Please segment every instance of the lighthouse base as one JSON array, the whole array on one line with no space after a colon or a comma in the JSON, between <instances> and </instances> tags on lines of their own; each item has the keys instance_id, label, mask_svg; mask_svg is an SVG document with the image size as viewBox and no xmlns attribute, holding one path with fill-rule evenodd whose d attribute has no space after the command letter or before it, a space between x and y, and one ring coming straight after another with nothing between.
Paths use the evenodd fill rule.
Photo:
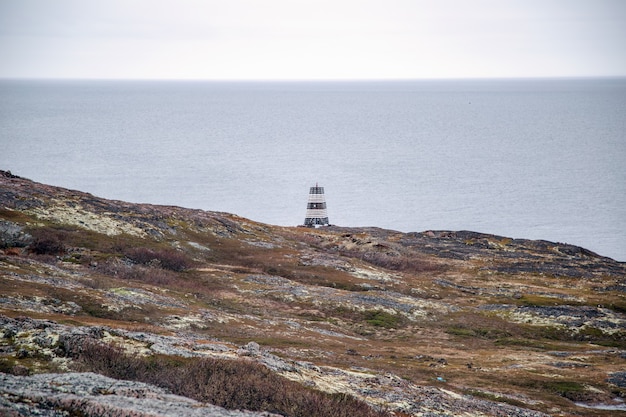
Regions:
<instances>
[{"instance_id":1,"label":"lighthouse base","mask_svg":"<svg viewBox=\"0 0 626 417\"><path fill-rule=\"evenodd\" d=\"M329 221L328 217L324 217L326 218L306 218L304 224L304 226L308 227L329 226Z\"/></svg>"}]
</instances>

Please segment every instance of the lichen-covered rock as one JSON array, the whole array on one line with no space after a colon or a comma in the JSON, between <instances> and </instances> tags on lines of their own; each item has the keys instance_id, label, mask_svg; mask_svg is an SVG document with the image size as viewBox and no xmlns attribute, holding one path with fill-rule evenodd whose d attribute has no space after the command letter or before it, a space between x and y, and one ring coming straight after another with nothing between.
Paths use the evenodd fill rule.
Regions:
<instances>
[{"instance_id":1,"label":"lichen-covered rock","mask_svg":"<svg viewBox=\"0 0 626 417\"><path fill-rule=\"evenodd\" d=\"M4 221L0 220L0 248L15 247L23 247L28 245L32 240L32 236L27 233L23 232L23 227L18 224L8 221Z\"/></svg>"},{"instance_id":2,"label":"lichen-covered rock","mask_svg":"<svg viewBox=\"0 0 626 417\"><path fill-rule=\"evenodd\" d=\"M609 379L608 377L608 382L621 388L626 388L626 372L625 372L619 371L621 372L617 372L611 373Z\"/></svg>"}]
</instances>

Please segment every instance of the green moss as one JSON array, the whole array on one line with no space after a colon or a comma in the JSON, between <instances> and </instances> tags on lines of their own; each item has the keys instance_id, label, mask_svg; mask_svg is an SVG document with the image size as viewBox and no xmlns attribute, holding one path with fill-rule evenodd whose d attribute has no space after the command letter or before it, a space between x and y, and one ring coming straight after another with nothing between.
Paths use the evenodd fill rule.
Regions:
<instances>
[{"instance_id":1,"label":"green moss","mask_svg":"<svg viewBox=\"0 0 626 417\"><path fill-rule=\"evenodd\" d=\"M135 292L132 290L128 288L124 287L120 287L118 288L111 288L109 291L117 295L122 295L131 296L135 295Z\"/></svg>"},{"instance_id":2,"label":"green moss","mask_svg":"<svg viewBox=\"0 0 626 417\"><path fill-rule=\"evenodd\" d=\"M580 382L568 380L556 380L534 379L523 379L511 381L516 385L525 388L545 392L563 397L573 401L578 401L586 397L587 391L586 386Z\"/></svg>"},{"instance_id":3,"label":"green moss","mask_svg":"<svg viewBox=\"0 0 626 417\"><path fill-rule=\"evenodd\" d=\"M390 329L398 328L401 323L401 318L397 315L392 314L379 310L374 310L370 311L365 311L363 314L364 320L369 324L376 327L380 327Z\"/></svg>"},{"instance_id":4,"label":"green moss","mask_svg":"<svg viewBox=\"0 0 626 417\"><path fill-rule=\"evenodd\" d=\"M512 337L507 337L496 340L495 343L498 346L517 346L525 348L529 348L541 350L562 350L563 347L557 344L546 342L547 341L529 339Z\"/></svg>"},{"instance_id":5,"label":"green moss","mask_svg":"<svg viewBox=\"0 0 626 417\"><path fill-rule=\"evenodd\" d=\"M519 407L526 407L525 403L521 401L491 393L486 392L474 389L469 389L465 391L465 395L472 395L470 396L486 399L490 401L496 402L505 403Z\"/></svg>"},{"instance_id":6,"label":"green moss","mask_svg":"<svg viewBox=\"0 0 626 417\"><path fill-rule=\"evenodd\" d=\"M562 300L552 297L539 296L533 295L524 295L519 299L519 303L525 306L534 307L546 307L562 305L566 304L569 305L574 305L570 302L566 303Z\"/></svg>"},{"instance_id":7,"label":"green moss","mask_svg":"<svg viewBox=\"0 0 626 417\"><path fill-rule=\"evenodd\" d=\"M453 335L464 337L472 337L476 336L476 333L471 329L459 327L451 327L447 329L446 328L446 333Z\"/></svg>"},{"instance_id":8,"label":"green moss","mask_svg":"<svg viewBox=\"0 0 626 417\"><path fill-rule=\"evenodd\" d=\"M109 319L116 319L116 314L112 311L101 305L102 304L88 302L90 303L82 303L80 304L84 312L90 316L98 318Z\"/></svg>"},{"instance_id":9,"label":"green moss","mask_svg":"<svg viewBox=\"0 0 626 417\"><path fill-rule=\"evenodd\" d=\"M545 388L552 392L559 394L559 395L569 399L576 400L585 389L584 385L578 382L572 381L549 381L542 384Z\"/></svg>"},{"instance_id":10,"label":"green moss","mask_svg":"<svg viewBox=\"0 0 626 417\"><path fill-rule=\"evenodd\" d=\"M509 332L501 329L485 327L477 327L473 328L462 326L453 326L446 329L446 333L458 336L465 337L476 337L486 339L497 339L509 337L512 335Z\"/></svg>"}]
</instances>

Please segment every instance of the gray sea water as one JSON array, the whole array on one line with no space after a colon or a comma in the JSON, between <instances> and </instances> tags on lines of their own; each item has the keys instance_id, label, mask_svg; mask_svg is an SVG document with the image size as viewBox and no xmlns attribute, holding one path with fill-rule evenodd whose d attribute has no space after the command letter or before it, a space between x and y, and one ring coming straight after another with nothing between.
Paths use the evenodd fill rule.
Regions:
<instances>
[{"instance_id":1,"label":"gray sea water","mask_svg":"<svg viewBox=\"0 0 626 417\"><path fill-rule=\"evenodd\" d=\"M270 82L0 81L0 169L41 182L89 192L100 197L230 212L258 221L280 225L298 225L304 221L308 191L316 182L325 187L330 223L345 226L376 226L403 231L420 231L432 229L471 230L518 238L542 239L574 244L626 262L626 79L569 79L565 80L474 80L367 82Z\"/></svg>"}]
</instances>

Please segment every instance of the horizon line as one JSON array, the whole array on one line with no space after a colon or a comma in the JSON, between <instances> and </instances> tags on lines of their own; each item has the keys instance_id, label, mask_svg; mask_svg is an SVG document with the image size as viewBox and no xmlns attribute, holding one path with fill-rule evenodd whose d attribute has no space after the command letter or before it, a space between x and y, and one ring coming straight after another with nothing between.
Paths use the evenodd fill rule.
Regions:
<instances>
[{"instance_id":1,"label":"horizon line","mask_svg":"<svg viewBox=\"0 0 626 417\"><path fill-rule=\"evenodd\" d=\"M254 82L269 83L273 82L280 83L318 82L322 83L327 82L399 82L424 81L465 81L510 80L574 80L597 79L617 79L626 78L626 74L621 75L570 75L548 76L479 76L457 77L436 77L392 78L147 78L129 77L125 78L111 77L4 77L0 76L0 81L122 81L145 82Z\"/></svg>"}]
</instances>

